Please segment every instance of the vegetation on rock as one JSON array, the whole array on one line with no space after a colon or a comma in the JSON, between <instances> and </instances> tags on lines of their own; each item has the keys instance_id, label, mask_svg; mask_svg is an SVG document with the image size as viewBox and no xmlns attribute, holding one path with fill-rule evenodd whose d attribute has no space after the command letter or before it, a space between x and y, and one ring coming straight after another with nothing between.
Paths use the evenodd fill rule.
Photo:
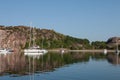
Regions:
<instances>
[{"instance_id":1,"label":"vegetation on rock","mask_svg":"<svg viewBox=\"0 0 120 80\"><path fill-rule=\"evenodd\" d=\"M94 41L90 43L91 42L87 39L82 39L73 37L68 35L64 35L60 33L56 32L53 30L46 29L34 28L26 26L2 26L1 24L0 29L0 47L4 48L8 47L6 48L12 48L16 50L20 50L26 48L30 47L29 46L30 40L30 34L33 40L33 36L34 34L35 44L40 46L41 48L52 49L59 48L76 49L102 49L109 48L108 46L108 42L110 45L110 41L112 43L116 41L117 39L119 42L119 38L114 37L107 40L109 41L105 42L107 41ZM31 45L33 42L32 40L32 42Z\"/></svg>"},{"instance_id":2,"label":"vegetation on rock","mask_svg":"<svg viewBox=\"0 0 120 80\"><path fill-rule=\"evenodd\" d=\"M82 39L76 38L66 35L64 35L54 31L55 30L42 29L38 28L34 28L34 30L33 29L31 26L32 30L29 29L31 28L27 26L26 26L0 26L0 30L4 31L7 34L2 35L6 37L3 39L1 35L0 39L1 37L1 43L2 43L1 47L7 47L19 49L27 48L29 47L30 37L31 33L33 33L33 32L34 31L35 44L40 46L42 48L52 49L56 48L60 48L75 49L86 49L91 48L90 43L91 42L87 39ZM33 34L32 37L33 39ZM32 31L32 32L29 32L31 31ZM8 46L5 46L6 45Z\"/></svg>"}]
</instances>

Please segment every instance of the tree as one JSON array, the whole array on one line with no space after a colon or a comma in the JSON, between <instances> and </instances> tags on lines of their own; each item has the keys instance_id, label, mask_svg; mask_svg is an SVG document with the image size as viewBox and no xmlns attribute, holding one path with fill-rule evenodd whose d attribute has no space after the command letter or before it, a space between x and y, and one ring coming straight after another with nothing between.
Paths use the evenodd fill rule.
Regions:
<instances>
[{"instance_id":1,"label":"tree","mask_svg":"<svg viewBox=\"0 0 120 80\"><path fill-rule=\"evenodd\" d=\"M105 41L95 41L91 43L92 47L94 47L96 49L105 49L107 46Z\"/></svg>"}]
</instances>

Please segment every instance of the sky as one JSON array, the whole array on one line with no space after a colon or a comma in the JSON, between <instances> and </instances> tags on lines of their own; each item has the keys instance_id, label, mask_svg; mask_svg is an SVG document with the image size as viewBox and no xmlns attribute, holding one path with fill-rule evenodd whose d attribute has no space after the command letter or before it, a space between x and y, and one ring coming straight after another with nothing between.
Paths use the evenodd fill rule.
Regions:
<instances>
[{"instance_id":1,"label":"sky","mask_svg":"<svg viewBox=\"0 0 120 80\"><path fill-rule=\"evenodd\" d=\"M105 41L109 38L115 36L120 36L120 0L0 0L0 25L9 26L13 26L22 25L29 26L32 21L32 26L34 26L40 28L51 29L63 34L68 35L79 38L86 38L90 40L91 41L97 41L97 40L101 41Z\"/></svg>"}]
</instances>

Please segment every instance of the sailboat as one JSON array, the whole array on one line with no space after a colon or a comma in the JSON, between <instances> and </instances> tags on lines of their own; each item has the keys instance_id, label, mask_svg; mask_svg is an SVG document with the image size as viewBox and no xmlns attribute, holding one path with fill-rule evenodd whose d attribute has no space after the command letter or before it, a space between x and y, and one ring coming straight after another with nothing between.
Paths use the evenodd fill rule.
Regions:
<instances>
[{"instance_id":1,"label":"sailboat","mask_svg":"<svg viewBox=\"0 0 120 80\"><path fill-rule=\"evenodd\" d=\"M35 46L35 45L34 32L33 33L33 46L28 48L29 49L24 49L24 54L27 55L42 55L48 52L48 51L44 49L40 49L40 47L39 46ZM29 47L31 44L31 27L30 30L30 40ZM34 28L32 29L34 30Z\"/></svg>"},{"instance_id":2,"label":"sailboat","mask_svg":"<svg viewBox=\"0 0 120 80\"><path fill-rule=\"evenodd\" d=\"M44 54L48 52L47 50L34 47L30 47L30 48L24 50L24 54L27 55L40 55Z\"/></svg>"}]
</instances>

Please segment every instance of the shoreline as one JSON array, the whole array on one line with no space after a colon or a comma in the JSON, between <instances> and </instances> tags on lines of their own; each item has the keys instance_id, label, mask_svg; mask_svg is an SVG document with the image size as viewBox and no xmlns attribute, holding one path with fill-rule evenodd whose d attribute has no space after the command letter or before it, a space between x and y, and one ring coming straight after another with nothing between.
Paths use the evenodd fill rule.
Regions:
<instances>
[{"instance_id":1,"label":"shoreline","mask_svg":"<svg viewBox=\"0 0 120 80\"><path fill-rule=\"evenodd\" d=\"M62 49L66 52L103 52L104 54L105 50L106 49L100 49L92 50L88 49L82 50L66 50ZM48 52L60 52L60 50L48 50ZM116 51L114 50L107 50L107 53L114 53Z\"/></svg>"}]
</instances>

